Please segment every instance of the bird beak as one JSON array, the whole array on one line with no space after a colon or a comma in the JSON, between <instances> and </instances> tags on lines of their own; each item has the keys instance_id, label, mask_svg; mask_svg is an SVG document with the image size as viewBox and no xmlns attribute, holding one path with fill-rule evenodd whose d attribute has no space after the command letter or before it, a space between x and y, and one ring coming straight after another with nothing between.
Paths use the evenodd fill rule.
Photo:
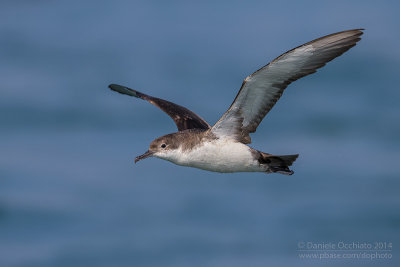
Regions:
<instances>
[{"instance_id":1,"label":"bird beak","mask_svg":"<svg viewBox=\"0 0 400 267\"><path fill-rule=\"evenodd\" d=\"M152 156L154 153L154 152L147 150L149 151L147 151L142 155L139 156L135 158L135 163L136 163L141 160Z\"/></svg>"}]
</instances>

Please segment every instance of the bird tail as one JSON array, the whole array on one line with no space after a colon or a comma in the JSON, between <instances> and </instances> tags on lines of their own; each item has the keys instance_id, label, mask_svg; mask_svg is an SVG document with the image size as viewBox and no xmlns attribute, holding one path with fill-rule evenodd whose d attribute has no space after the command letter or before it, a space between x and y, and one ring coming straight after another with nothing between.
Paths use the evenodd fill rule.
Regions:
<instances>
[{"instance_id":1,"label":"bird tail","mask_svg":"<svg viewBox=\"0 0 400 267\"><path fill-rule=\"evenodd\" d=\"M299 156L298 154L292 155L272 155L267 153L261 152L260 151L261 156L259 160L261 164L266 164L268 167L267 173L279 173L287 175L292 175L294 172L291 170L289 168L298 157Z\"/></svg>"}]
</instances>

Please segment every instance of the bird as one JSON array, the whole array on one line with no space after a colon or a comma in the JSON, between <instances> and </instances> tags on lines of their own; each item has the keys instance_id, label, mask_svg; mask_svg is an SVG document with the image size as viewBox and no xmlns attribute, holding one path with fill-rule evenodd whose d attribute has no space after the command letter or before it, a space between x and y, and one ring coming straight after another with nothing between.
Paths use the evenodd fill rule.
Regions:
<instances>
[{"instance_id":1,"label":"bird","mask_svg":"<svg viewBox=\"0 0 400 267\"><path fill-rule=\"evenodd\" d=\"M289 84L303 77L313 73L330 61L352 48L361 39L364 29L352 29L327 35L306 43L286 52L245 78L238 93L230 107L213 126L198 115L183 106L155 97L140 92L118 84L110 84L108 88L119 93L146 100L166 113L173 119L177 127L178 132L165 135L153 140L145 153L135 158L135 163L146 158L155 157L166 160L178 165L197 168L204 170L223 173L246 172L279 173L279 174L291 175L295 172L289 168L300 154L284 155L274 155L260 151L249 146L251 142L250 134L255 132L262 120L280 98Z\"/></svg>"}]
</instances>

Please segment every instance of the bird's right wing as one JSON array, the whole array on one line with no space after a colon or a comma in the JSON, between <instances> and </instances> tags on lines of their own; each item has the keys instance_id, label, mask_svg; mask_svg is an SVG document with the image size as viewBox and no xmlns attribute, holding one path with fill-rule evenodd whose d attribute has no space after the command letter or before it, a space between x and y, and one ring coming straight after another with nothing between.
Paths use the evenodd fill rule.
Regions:
<instances>
[{"instance_id":1,"label":"bird's right wing","mask_svg":"<svg viewBox=\"0 0 400 267\"><path fill-rule=\"evenodd\" d=\"M206 121L196 114L188 109L184 107L165 100L150 96L129 88L121 85L112 84L108 86L110 89L119 93L140 98L149 102L159 108L170 116L174 121L179 131L190 129L202 129L206 130L212 128Z\"/></svg>"},{"instance_id":2,"label":"bird's right wing","mask_svg":"<svg viewBox=\"0 0 400 267\"><path fill-rule=\"evenodd\" d=\"M363 33L361 29L355 29L331 34L312 41L291 50L283 54L245 79L238 94L228 110L223 115L217 123L212 127L211 131L218 136L224 136L233 138L244 143L250 143L251 141L249 134L254 132L265 116L278 100L287 86L294 81L300 78L313 73L323 66L328 62L344 53L352 47L356 45Z\"/></svg>"}]
</instances>

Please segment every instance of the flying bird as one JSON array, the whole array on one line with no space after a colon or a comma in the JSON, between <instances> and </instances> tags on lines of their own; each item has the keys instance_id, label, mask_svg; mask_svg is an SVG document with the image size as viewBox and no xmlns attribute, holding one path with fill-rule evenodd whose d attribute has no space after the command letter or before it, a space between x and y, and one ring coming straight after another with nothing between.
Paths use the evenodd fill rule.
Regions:
<instances>
[{"instance_id":1,"label":"flying bird","mask_svg":"<svg viewBox=\"0 0 400 267\"><path fill-rule=\"evenodd\" d=\"M322 37L297 47L281 55L268 64L244 79L238 94L229 108L213 126L198 115L186 108L171 102L142 93L124 86L114 84L108 85L111 90L148 101L169 115L174 121L178 129L178 132L165 135L152 141L147 152L135 158L135 162L150 157L157 157L182 166L187 166L215 172L227 173L236 172L253 172L276 173L291 175L295 173L289 168L299 155L274 155L260 151L248 146L251 142L250 133L254 133L265 116L279 99L288 85L294 81L307 75L314 73L328 62L341 55L354 46L361 38L363 29L353 29L332 34Z\"/></svg>"}]
</instances>

